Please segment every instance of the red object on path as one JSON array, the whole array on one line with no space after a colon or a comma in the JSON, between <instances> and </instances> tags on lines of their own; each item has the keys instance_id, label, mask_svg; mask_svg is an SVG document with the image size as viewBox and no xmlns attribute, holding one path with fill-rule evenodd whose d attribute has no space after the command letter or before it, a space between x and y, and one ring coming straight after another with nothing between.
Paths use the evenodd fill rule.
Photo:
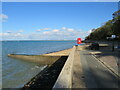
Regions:
<instances>
[{"instance_id":1,"label":"red object on path","mask_svg":"<svg viewBox=\"0 0 120 90\"><path fill-rule=\"evenodd\" d=\"M77 38L77 44L81 44L82 43L81 38Z\"/></svg>"}]
</instances>

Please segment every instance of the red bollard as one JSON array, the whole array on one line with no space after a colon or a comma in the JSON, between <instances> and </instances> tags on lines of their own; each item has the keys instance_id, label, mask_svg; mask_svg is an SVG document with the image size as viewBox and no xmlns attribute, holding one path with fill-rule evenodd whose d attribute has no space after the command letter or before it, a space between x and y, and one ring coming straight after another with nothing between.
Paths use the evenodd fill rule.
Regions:
<instances>
[{"instance_id":1,"label":"red bollard","mask_svg":"<svg viewBox=\"0 0 120 90\"><path fill-rule=\"evenodd\" d=\"M81 38L77 38L77 44L81 44L82 43Z\"/></svg>"}]
</instances>

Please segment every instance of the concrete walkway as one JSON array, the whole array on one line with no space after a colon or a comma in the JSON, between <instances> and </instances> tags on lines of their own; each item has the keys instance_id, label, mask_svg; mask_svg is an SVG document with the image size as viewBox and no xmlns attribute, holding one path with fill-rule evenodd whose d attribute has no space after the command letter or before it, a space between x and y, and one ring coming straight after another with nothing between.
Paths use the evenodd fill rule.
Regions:
<instances>
[{"instance_id":1,"label":"concrete walkway","mask_svg":"<svg viewBox=\"0 0 120 90\"><path fill-rule=\"evenodd\" d=\"M105 66L95 58L91 55L90 56L89 52L85 51L81 51L80 53L81 61L83 69L85 76L86 87L89 88L118 88L119 86L118 84L119 80L117 76L113 73Z\"/></svg>"},{"instance_id":2,"label":"concrete walkway","mask_svg":"<svg viewBox=\"0 0 120 90\"><path fill-rule=\"evenodd\" d=\"M54 84L53 90L57 88L64 88L62 89L69 88L101 88L116 88L116 89L120 88L119 86L120 80L119 76L114 73L114 71L111 71L110 67L115 66L115 59L112 58L111 61L109 59L111 58L106 58L106 65L102 63L102 61L105 62L105 60L101 59L101 60L95 56L100 55L105 51L105 49L102 51L94 51L86 49L87 46L88 48L88 45L84 45L82 46L74 46L71 52L70 53L68 58L58 78L56 81L55 86ZM102 47L106 48L104 45ZM111 62L112 60L114 62ZM113 55L112 53L111 56ZM106 56L105 54L104 56ZM109 69L108 67L109 65ZM110 64L111 63L111 66Z\"/></svg>"},{"instance_id":3,"label":"concrete walkway","mask_svg":"<svg viewBox=\"0 0 120 90\"><path fill-rule=\"evenodd\" d=\"M104 58L104 61L102 58L101 60L111 67L109 68L107 67L100 61L94 56L92 56L96 54L91 54L91 51L87 50L81 50L81 48L82 47L78 46L75 52L73 68L73 84L72 88L119 88L120 84L119 86L119 78L115 73L111 72L110 68L115 67L116 67L116 63L115 59L111 58L105 58L107 59L106 62ZM107 61L108 59L110 60L108 61ZM98 50L97 52L99 52Z\"/></svg>"},{"instance_id":4,"label":"concrete walkway","mask_svg":"<svg viewBox=\"0 0 120 90\"><path fill-rule=\"evenodd\" d=\"M80 52L79 54L80 50L79 52L78 47L75 52L74 57L73 69L73 73L72 84L72 88L86 88L85 83L84 75L83 72L80 58Z\"/></svg>"},{"instance_id":5,"label":"concrete walkway","mask_svg":"<svg viewBox=\"0 0 120 90\"><path fill-rule=\"evenodd\" d=\"M120 77L119 73L120 71L119 67L120 63L120 51L116 50L113 52L112 51L110 46L108 47L103 47L105 48L101 47L99 51L89 51L90 53L91 54L98 59L106 66L110 69Z\"/></svg>"}]
</instances>

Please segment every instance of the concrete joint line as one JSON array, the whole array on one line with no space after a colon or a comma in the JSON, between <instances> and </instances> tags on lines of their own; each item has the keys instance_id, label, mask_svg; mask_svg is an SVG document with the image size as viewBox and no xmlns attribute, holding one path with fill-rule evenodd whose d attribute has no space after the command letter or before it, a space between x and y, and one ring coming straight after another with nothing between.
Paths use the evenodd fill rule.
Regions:
<instances>
[{"instance_id":1,"label":"concrete joint line","mask_svg":"<svg viewBox=\"0 0 120 90\"><path fill-rule=\"evenodd\" d=\"M103 66L108 68L109 70L110 71L114 74L119 78L120 78L120 75L112 68L106 63L96 57L94 56L96 55L92 55L95 59L99 61Z\"/></svg>"}]
</instances>

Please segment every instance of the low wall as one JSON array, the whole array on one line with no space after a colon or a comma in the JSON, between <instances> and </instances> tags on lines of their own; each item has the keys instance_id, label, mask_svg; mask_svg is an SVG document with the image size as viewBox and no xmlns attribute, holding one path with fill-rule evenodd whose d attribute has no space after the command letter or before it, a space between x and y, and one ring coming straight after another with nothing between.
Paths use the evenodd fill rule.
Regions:
<instances>
[{"instance_id":1,"label":"low wall","mask_svg":"<svg viewBox=\"0 0 120 90\"><path fill-rule=\"evenodd\" d=\"M19 60L23 60L31 62L38 63L40 65L51 65L58 60L61 56L50 56L36 55L21 55L9 54L8 56L12 58L19 59Z\"/></svg>"},{"instance_id":2,"label":"low wall","mask_svg":"<svg viewBox=\"0 0 120 90\"><path fill-rule=\"evenodd\" d=\"M72 77L73 65L74 55L76 48L74 45L73 47L66 62L57 80L54 86L53 85L53 89L58 88L72 88Z\"/></svg>"}]
</instances>

